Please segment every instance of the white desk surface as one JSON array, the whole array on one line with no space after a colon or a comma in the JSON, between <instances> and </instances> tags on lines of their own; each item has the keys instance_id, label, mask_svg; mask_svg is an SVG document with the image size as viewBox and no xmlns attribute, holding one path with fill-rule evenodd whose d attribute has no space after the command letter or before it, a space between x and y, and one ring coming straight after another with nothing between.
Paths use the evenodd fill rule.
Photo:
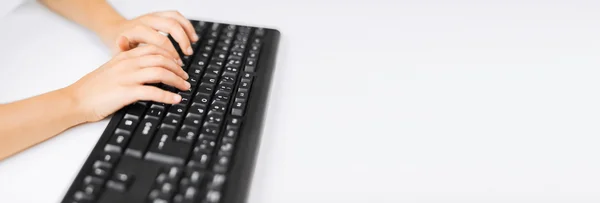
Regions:
<instances>
[{"instance_id":1,"label":"white desk surface","mask_svg":"<svg viewBox=\"0 0 600 203\"><path fill-rule=\"evenodd\" d=\"M248 1L156 1L114 1L115 8L130 17L157 10L178 9L190 18L262 25L281 29L282 38L258 160L249 200L253 203L356 202L460 203L533 202L600 202L600 79L600 2L589 0L504 0L482 1L469 0L351 1L346 0L326 1L309 0L289 1L258 0ZM108 52L92 33L51 13L37 3L27 3L0 20L0 102L14 101L68 85L109 59ZM0 202L59 202L106 125L105 121L75 127L56 137L0 163Z\"/></svg>"}]
</instances>

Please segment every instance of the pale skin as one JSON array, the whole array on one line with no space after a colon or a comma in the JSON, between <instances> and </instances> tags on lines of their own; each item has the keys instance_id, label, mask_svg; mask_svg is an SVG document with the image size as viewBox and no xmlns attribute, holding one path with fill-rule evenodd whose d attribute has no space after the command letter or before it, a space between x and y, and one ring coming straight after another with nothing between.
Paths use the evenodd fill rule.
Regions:
<instances>
[{"instance_id":1,"label":"pale skin","mask_svg":"<svg viewBox=\"0 0 600 203\"><path fill-rule=\"evenodd\" d=\"M173 86L181 90L189 90L188 76L180 67L182 63L175 49L166 36L162 35L158 31L169 33L177 42L186 55L192 55L191 43L198 40L193 27L189 21L176 11L150 13L130 20L125 19L103 0L38 0L51 10L95 32L98 36L111 50L115 55L111 60L73 84L58 90L8 104L0 104L0 161L43 141L51 138L71 127L84 123L97 121L103 119L125 106L139 100L148 100L171 104L179 103L181 99L179 95L143 84L162 83Z\"/></svg>"}]
</instances>

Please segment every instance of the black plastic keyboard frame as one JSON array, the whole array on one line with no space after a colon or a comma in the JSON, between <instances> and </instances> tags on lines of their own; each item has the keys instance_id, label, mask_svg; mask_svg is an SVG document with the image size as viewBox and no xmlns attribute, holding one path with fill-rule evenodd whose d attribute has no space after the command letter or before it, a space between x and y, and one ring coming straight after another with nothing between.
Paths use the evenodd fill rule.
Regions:
<instances>
[{"instance_id":1,"label":"black plastic keyboard frame","mask_svg":"<svg viewBox=\"0 0 600 203\"><path fill-rule=\"evenodd\" d=\"M223 195L220 202L225 203L241 203L245 202L248 195L258 153L264 116L266 110L268 95L270 90L271 80L275 67L276 57L281 33L277 30L268 28L263 28L265 31L263 43L257 64L257 70L254 75L254 81L251 94L249 94L248 102L246 108L246 113L244 116L234 154L232 158L232 164L228 172L228 182L223 189ZM104 147L110 138L119 123L125 114L125 107L115 113L106 127L95 146L80 169L61 202L67 203L80 185L86 175L84 169L91 168L95 159L94 155L98 154L104 151ZM230 25L226 23L203 21L209 23L219 23L225 25ZM259 27L248 26L254 29ZM231 24L238 26L243 26L245 25Z\"/></svg>"}]
</instances>

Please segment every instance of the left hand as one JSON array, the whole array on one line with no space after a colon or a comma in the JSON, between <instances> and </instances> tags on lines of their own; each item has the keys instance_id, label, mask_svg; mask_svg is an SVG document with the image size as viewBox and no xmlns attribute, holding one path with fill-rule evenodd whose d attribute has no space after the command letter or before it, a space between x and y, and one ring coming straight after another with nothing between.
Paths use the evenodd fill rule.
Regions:
<instances>
[{"instance_id":1,"label":"left hand","mask_svg":"<svg viewBox=\"0 0 600 203\"><path fill-rule=\"evenodd\" d=\"M140 16L130 20L118 21L107 28L105 33L100 33L101 38L111 49L115 53L127 51L136 47L140 44L151 44L167 50L173 57L176 61L180 61L179 55L167 36L161 35L158 31L170 34L179 45L182 51L186 55L190 55L194 53L191 47L191 42L196 42L199 38L196 34L195 30L191 23L180 13L176 11L165 11L152 13Z\"/></svg>"}]
</instances>

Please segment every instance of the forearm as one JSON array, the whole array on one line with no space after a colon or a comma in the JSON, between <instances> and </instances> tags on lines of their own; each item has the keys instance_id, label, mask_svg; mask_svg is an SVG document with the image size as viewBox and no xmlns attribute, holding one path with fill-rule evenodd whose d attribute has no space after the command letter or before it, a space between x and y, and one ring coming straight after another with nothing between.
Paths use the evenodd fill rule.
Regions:
<instances>
[{"instance_id":1,"label":"forearm","mask_svg":"<svg viewBox=\"0 0 600 203\"><path fill-rule=\"evenodd\" d=\"M85 120L84 116L78 111L75 99L70 96L67 89L62 89L12 103L0 105L0 160L7 158L7 157L23 150L50 138L71 127L84 122Z\"/></svg>"},{"instance_id":2,"label":"forearm","mask_svg":"<svg viewBox=\"0 0 600 203\"><path fill-rule=\"evenodd\" d=\"M114 38L117 36L112 36L111 28L125 19L104 0L38 0L52 10L68 19L89 29L96 33L105 43L110 44L114 43Z\"/></svg>"}]
</instances>

